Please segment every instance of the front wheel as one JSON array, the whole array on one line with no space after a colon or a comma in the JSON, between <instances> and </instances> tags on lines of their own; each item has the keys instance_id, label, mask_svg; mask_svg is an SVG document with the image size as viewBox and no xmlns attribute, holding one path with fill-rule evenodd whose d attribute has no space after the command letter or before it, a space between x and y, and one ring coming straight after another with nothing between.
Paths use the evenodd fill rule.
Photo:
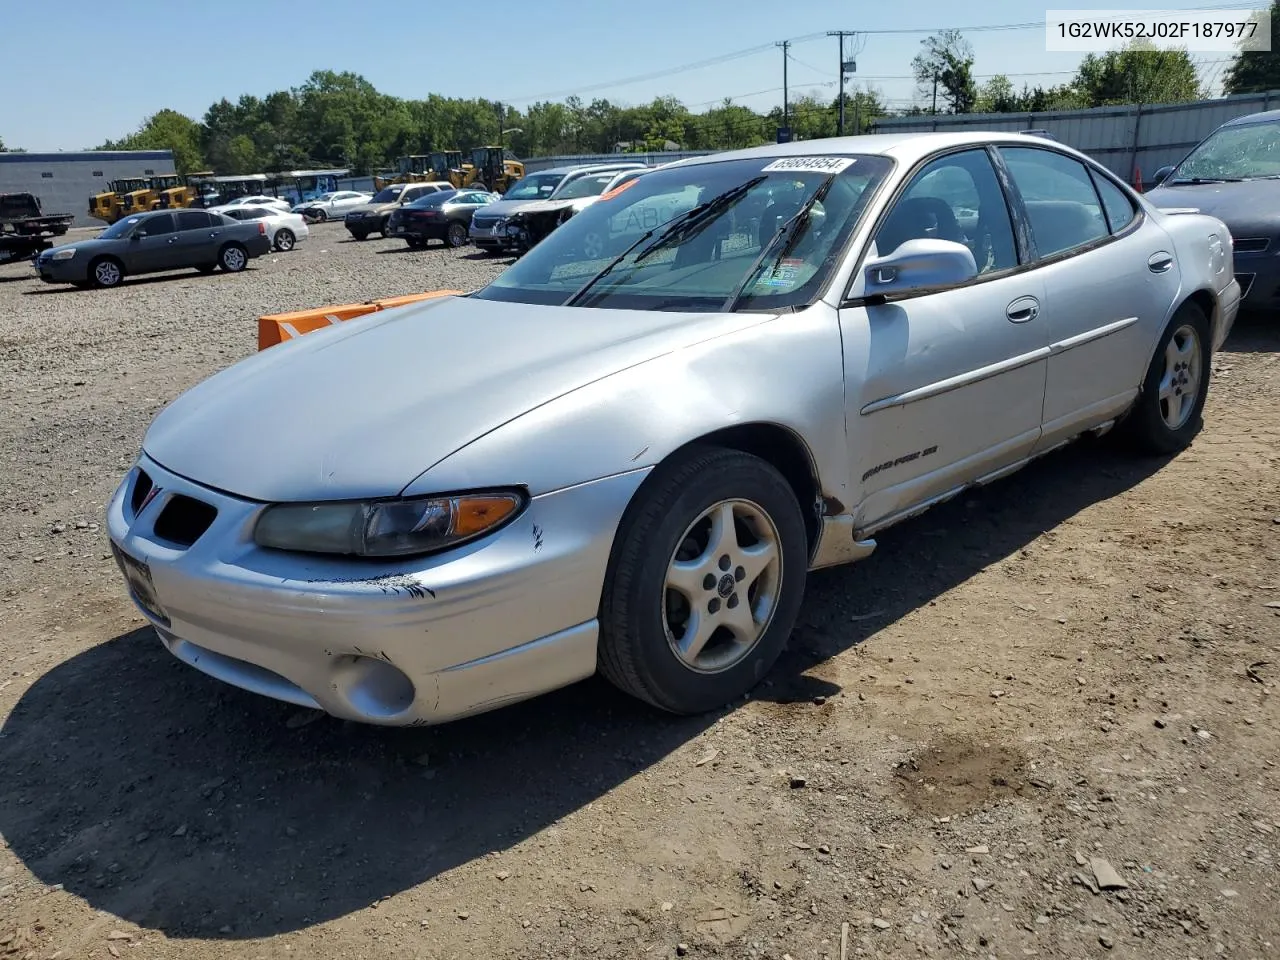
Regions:
<instances>
[{"instance_id":1,"label":"front wheel","mask_svg":"<svg viewBox=\"0 0 1280 960\"><path fill-rule=\"evenodd\" d=\"M230 273L241 272L246 268L248 260L247 252L244 247L233 243L223 247L219 254L219 266L225 271Z\"/></svg>"},{"instance_id":2,"label":"front wheel","mask_svg":"<svg viewBox=\"0 0 1280 960\"><path fill-rule=\"evenodd\" d=\"M808 565L808 544L802 511L787 480L768 461L734 450L696 446L678 459L663 464L646 480L622 520L611 556L600 611L599 665L604 676L622 690L670 713L693 714L715 709L743 696L773 667L791 633L802 601Z\"/></svg>"},{"instance_id":3,"label":"front wheel","mask_svg":"<svg viewBox=\"0 0 1280 960\"><path fill-rule=\"evenodd\" d=\"M311 213L316 222L326 222L328 218L327 212L323 208L312 211Z\"/></svg>"},{"instance_id":4,"label":"front wheel","mask_svg":"<svg viewBox=\"0 0 1280 960\"><path fill-rule=\"evenodd\" d=\"M1194 303L1188 301L1178 308L1165 330L1150 363L1140 393L1119 431L1138 452L1151 455L1166 455L1180 451L1189 445L1203 425L1202 415L1210 380L1210 324L1202 309Z\"/></svg>"},{"instance_id":5,"label":"front wheel","mask_svg":"<svg viewBox=\"0 0 1280 960\"><path fill-rule=\"evenodd\" d=\"M368 237L368 232L362 231L351 231L353 238L357 241L365 241Z\"/></svg>"},{"instance_id":6,"label":"front wheel","mask_svg":"<svg viewBox=\"0 0 1280 960\"><path fill-rule=\"evenodd\" d=\"M282 228L276 232L274 240L274 246L277 251L282 252L287 252L293 249L296 244L296 238L292 231L286 228Z\"/></svg>"},{"instance_id":7,"label":"front wheel","mask_svg":"<svg viewBox=\"0 0 1280 960\"><path fill-rule=\"evenodd\" d=\"M112 257L102 257L92 263L89 269L89 281L94 286L100 288L110 288L118 286L123 280L123 270L120 263Z\"/></svg>"}]
</instances>

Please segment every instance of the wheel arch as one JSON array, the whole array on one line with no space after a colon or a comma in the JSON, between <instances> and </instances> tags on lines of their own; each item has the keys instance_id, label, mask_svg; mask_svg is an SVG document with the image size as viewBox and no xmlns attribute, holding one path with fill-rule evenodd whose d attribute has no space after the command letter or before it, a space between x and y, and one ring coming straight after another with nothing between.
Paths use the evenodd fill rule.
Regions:
<instances>
[{"instance_id":1,"label":"wheel arch","mask_svg":"<svg viewBox=\"0 0 1280 960\"><path fill-rule=\"evenodd\" d=\"M1222 319L1220 305L1217 297L1209 290L1202 287L1187 294L1180 302L1171 315L1176 314L1178 309L1187 303L1193 303L1201 309L1209 320L1210 326L1210 342L1205 345L1206 353L1212 355L1212 346Z\"/></svg>"}]
</instances>

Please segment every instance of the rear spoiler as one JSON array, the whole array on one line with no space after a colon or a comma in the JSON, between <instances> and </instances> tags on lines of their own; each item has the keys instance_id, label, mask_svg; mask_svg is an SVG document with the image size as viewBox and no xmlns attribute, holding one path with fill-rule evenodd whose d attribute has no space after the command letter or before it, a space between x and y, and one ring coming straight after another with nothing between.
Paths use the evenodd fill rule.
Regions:
<instances>
[{"instance_id":1,"label":"rear spoiler","mask_svg":"<svg viewBox=\"0 0 1280 960\"><path fill-rule=\"evenodd\" d=\"M1198 214L1202 212L1199 208L1189 207L1158 207L1157 209L1163 214L1169 215L1190 214Z\"/></svg>"}]
</instances>

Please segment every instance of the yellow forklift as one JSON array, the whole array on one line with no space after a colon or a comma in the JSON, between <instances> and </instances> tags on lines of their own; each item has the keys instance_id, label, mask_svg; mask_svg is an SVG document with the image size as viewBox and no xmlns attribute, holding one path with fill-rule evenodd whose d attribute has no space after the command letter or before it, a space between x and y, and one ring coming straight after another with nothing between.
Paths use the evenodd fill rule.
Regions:
<instances>
[{"instance_id":1,"label":"yellow forklift","mask_svg":"<svg viewBox=\"0 0 1280 960\"><path fill-rule=\"evenodd\" d=\"M181 208L197 206L200 196L199 185L215 176L214 171L202 171L183 176L173 175L152 178L152 188L156 195L150 209L167 208Z\"/></svg>"},{"instance_id":2,"label":"yellow forklift","mask_svg":"<svg viewBox=\"0 0 1280 960\"><path fill-rule=\"evenodd\" d=\"M472 148L467 180L461 186L503 193L514 183L525 176L525 168L522 162L510 151L500 146L486 146Z\"/></svg>"},{"instance_id":3,"label":"yellow forklift","mask_svg":"<svg viewBox=\"0 0 1280 960\"><path fill-rule=\"evenodd\" d=\"M146 190L150 183L144 176L136 178L122 178L108 182L108 190L91 196L89 203L89 216L113 224L124 216L123 198L140 190Z\"/></svg>"},{"instance_id":4,"label":"yellow forklift","mask_svg":"<svg viewBox=\"0 0 1280 960\"><path fill-rule=\"evenodd\" d=\"M386 170L376 173L373 178L375 190L380 190L391 184L415 182L425 182L433 180L430 155L409 155L397 158L397 169L393 171Z\"/></svg>"}]
</instances>

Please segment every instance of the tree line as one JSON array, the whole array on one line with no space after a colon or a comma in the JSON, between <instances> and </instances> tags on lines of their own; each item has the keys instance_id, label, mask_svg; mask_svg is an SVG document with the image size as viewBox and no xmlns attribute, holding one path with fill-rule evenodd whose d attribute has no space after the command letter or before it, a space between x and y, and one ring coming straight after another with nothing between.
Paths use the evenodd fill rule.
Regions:
<instances>
[{"instance_id":1,"label":"tree line","mask_svg":"<svg viewBox=\"0 0 1280 960\"><path fill-rule=\"evenodd\" d=\"M670 95L636 106L603 99L536 102L523 110L481 98L449 98L433 94L423 99L405 99L382 93L358 73L326 71L314 72L303 85L287 90L213 103L198 121L172 109L159 110L130 135L103 143L97 149L172 149L179 173L207 169L226 174L319 167L344 167L361 176L393 165L397 156L502 143L520 157L661 150L672 144L690 150L734 149L772 142L785 119L781 104L762 113L728 99L697 112ZM880 92L869 86L845 92L845 133L864 132L877 118L896 114L1032 112L1120 104L1194 101L1207 94L1186 51L1152 50L1138 45L1084 58L1068 84L1016 88L1003 74L977 83L973 50L959 31L944 31L923 40L911 67L917 83L917 102L905 110L889 111ZM1280 0L1272 0L1272 52L1238 54L1224 78L1227 94L1280 89ZM804 94L790 100L785 121L795 139L816 139L837 134L840 101Z\"/></svg>"}]
</instances>

